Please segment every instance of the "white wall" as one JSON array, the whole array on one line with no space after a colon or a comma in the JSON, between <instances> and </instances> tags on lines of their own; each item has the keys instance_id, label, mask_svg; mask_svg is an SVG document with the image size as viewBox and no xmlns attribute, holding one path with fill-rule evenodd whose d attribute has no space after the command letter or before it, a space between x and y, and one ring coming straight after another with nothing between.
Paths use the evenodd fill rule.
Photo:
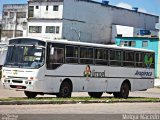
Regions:
<instances>
[{"instance_id":1,"label":"white wall","mask_svg":"<svg viewBox=\"0 0 160 120\"><path fill-rule=\"evenodd\" d=\"M128 26L116 25L112 25L112 41L114 42L115 41L115 37L117 37L117 35L122 35L122 37L136 37L140 36L140 30L146 30L143 28L137 28ZM150 30L151 34L152 35L148 35L148 37L155 36L159 37L158 36L158 31L156 30ZM146 34L145 37L147 37Z\"/></svg>"},{"instance_id":2,"label":"white wall","mask_svg":"<svg viewBox=\"0 0 160 120\"><path fill-rule=\"evenodd\" d=\"M29 2L29 6L34 6L34 12L33 17L29 18L28 23L28 32L27 36L32 37L42 37L48 39L55 39L55 38L57 39L62 38L62 22L63 6L63 2ZM46 26L59 26L60 28L59 34L51 33L45 33L46 31ZM42 26L42 32L40 33L30 33L29 30L29 26ZM59 6L58 11L53 11L53 7L54 5L58 5ZM46 11L46 6L48 6L48 11ZM36 7L37 6L40 8L36 9Z\"/></svg>"},{"instance_id":3,"label":"white wall","mask_svg":"<svg viewBox=\"0 0 160 120\"><path fill-rule=\"evenodd\" d=\"M57 18L61 19L62 18L63 4L62 2L29 2L29 6L34 6L34 14L33 18ZM53 7L54 5L58 5L59 6L59 10L57 11L53 11ZM46 6L48 6L48 11L46 11ZM39 6L39 9L36 9L36 6Z\"/></svg>"},{"instance_id":4,"label":"white wall","mask_svg":"<svg viewBox=\"0 0 160 120\"><path fill-rule=\"evenodd\" d=\"M41 34L33 33L28 33L28 36L56 37L70 40L79 41L92 42L97 43L101 43L106 44L111 42L112 36L112 25L117 25L128 26L138 28L143 28L151 30L155 30L155 23L158 22L158 18L154 16L140 13L125 9L111 6L110 5L106 6L99 3L92 3L91 1L71 0L64 0L64 2L63 3L55 2L29 2L29 6L35 6L34 9L34 16L31 20L30 18L29 21L28 26L32 25L43 26L43 30L47 24L50 26L58 23L58 20L61 24L61 31L59 35L53 35L45 34L44 29ZM58 5L56 4L61 5L59 6L59 10L56 14L53 10L53 5ZM46 5L50 6L48 11L46 11ZM123 34L130 35L130 33L125 32L125 34L122 30ZM38 4L39 8L40 9L35 9ZM51 20L53 19L58 19L56 20Z\"/></svg>"},{"instance_id":5,"label":"white wall","mask_svg":"<svg viewBox=\"0 0 160 120\"><path fill-rule=\"evenodd\" d=\"M117 25L112 25L112 39L113 43L115 40L115 36L116 38L118 34L123 36L124 37L133 37L134 31L134 27L125 26Z\"/></svg>"},{"instance_id":6,"label":"white wall","mask_svg":"<svg viewBox=\"0 0 160 120\"><path fill-rule=\"evenodd\" d=\"M43 21L37 20L39 21L33 21L28 23L28 37L42 37L48 39L52 39L56 38L57 39L62 37L62 22L58 21L54 21L54 23L51 19L50 21L46 20L41 20ZM60 28L59 34L49 33L45 33L46 30L46 26L59 26ZM29 33L29 26L42 26L42 32L40 33Z\"/></svg>"}]
</instances>

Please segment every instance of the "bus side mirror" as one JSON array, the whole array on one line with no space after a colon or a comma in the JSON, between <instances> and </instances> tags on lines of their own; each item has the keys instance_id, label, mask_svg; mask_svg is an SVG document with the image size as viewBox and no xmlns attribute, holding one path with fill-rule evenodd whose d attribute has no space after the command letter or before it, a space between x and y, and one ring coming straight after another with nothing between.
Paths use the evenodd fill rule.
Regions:
<instances>
[{"instance_id":1,"label":"bus side mirror","mask_svg":"<svg viewBox=\"0 0 160 120\"><path fill-rule=\"evenodd\" d=\"M50 51L50 55L53 55L54 53L54 47L52 47Z\"/></svg>"}]
</instances>

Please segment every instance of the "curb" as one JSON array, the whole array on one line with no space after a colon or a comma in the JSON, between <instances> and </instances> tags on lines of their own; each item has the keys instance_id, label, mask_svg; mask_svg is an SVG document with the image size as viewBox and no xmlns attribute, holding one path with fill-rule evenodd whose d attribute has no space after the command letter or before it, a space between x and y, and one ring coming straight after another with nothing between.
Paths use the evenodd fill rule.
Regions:
<instances>
[{"instance_id":1,"label":"curb","mask_svg":"<svg viewBox=\"0 0 160 120\"><path fill-rule=\"evenodd\" d=\"M0 101L0 105L29 105L44 104L84 104L99 103L142 103L146 102L148 103L150 102L155 103L160 102L160 100L148 101L150 100L132 100L134 101L128 100L122 100L112 101L108 100L94 101L89 100L91 101L49 101L43 100L45 101Z\"/></svg>"}]
</instances>

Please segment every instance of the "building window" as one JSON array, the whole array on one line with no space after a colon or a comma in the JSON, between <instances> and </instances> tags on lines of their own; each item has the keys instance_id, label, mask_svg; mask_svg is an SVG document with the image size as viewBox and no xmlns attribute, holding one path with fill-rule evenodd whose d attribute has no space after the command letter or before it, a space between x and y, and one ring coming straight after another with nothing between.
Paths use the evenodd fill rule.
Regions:
<instances>
[{"instance_id":1,"label":"building window","mask_svg":"<svg viewBox=\"0 0 160 120\"><path fill-rule=\"evenodd\" d=\"M43 26L29 26L29 33L41 33L42 27Z\"/></svg>"},{"instance_id":2,"label":"building window","mask_svg":"<svg viewBox=\"0 0 160 120\"><path fill-rule=\"evenodd\" d=\"M46 33L55 33L55 26L46 26Z\"/></svg>"},{"instance_id":3,"label":"building window","mask_svg":"<svg viewBox=\"0 0 160 120\"><path fill-rule=\"evenodd\" d=\"M46 11L48 11L48 4L46 7Z\"/></svg>"},{"instance_id":4,"label":"building window","mask_svg":"<svg viewBox=\"0 0 160 120\"><path fill-rule=\"evenodd\" d=\"M130 41L130 45L131 47L135 47L136 46L136 42L134 41Z\"/></svg>"},{"instance_id":5,"label":"building window","mask_svg":"<svg viewBox=\"0 0 160 120\"><path fill-rule=\"evenodd\" d=\"M136 43L135 41L121 41L120 44L122 46L126 46L135 47Z\"/></svg>"},{"instance_id":6,"label":"building window","mask_svg":"<svg viewBox=\"0 0 160 120\"><path fill-rule=\"evenodd\" d=\"M26 12L17 12L16 15L17 18L26 18Z\"/></svg>"},{"instance_id":7,"label":"building window","mask_svg":"<svg viewBox=\"0 0 160 120\"><path fill-rule=\"evenodd\" d=\"M58 11L59 7L58 5L54 5L53 7L53 11Z\"/></svg>"},{"instance_id":8,"label":"building window","mask_svg":"<svg viewBox=\"0 0 160 120\"><path fill-rule=\"evenodd\" d=\"M56 26L56 34L59 34L59 26Z\"/></svg>"},{"instance_id":9,"label":"building window","mask_svg":"<svg viewBox=\"0 0 160 120\"><path fill-rule=\"evenodd\" d=\"M10 18L14 18L14 12L10 12Z\"/></svg>"},{"instance_id":10,"label":"building window","mask_svg":"<svg viewBox=\"0 0 160 120\"><path fill-rule=\"evenodd\" d=\"M8 12L3 12L3 14L4 16L8 16Z\"/></svg>"},{"instance_id":11,"label":"building window","mask_svg":"<svg viewBox=\"0 0 160 120\"><path fill-rule=\"evenodd\" d=\"M39 6L36 6L36 9L39 9Z\"/></svg>"},{"instance_id":12,"label":"building window","mask_svg":"<svg viewBox=\"0 0 160 120\"><path fill-rule=\"evenodd\" d=\"M33 17L34 10L34 6L29 6L28 11L28 17Z\"/></svg>"},{"instance_id":13,"label":"building window","mask_svg":"<svg viewBox=\"0 0 160 120\"><path fill-rule=\"evenodd\" d=\"M128 46L128 41L121 41L121 45L124 46Z\"/></svg>"},{"instance_id":14,"label":"building window","mask_svg":"<svg viewBox=\"0 0 160 120\"><path fill-rule=\"evenodd\" d=\"M148 47L148 41L142 41L142 47Z\"/></svg>"},{"instance_id":15,"label":"building window","mask_svg":"<svg viewBox=\"0 0 160 120\"><path fill-rule=\"evenodd\" d=\"M46 26L46 33L50 33L59 34L59 31L60 27L58 26Z\"/></svg>"}]
</instances>

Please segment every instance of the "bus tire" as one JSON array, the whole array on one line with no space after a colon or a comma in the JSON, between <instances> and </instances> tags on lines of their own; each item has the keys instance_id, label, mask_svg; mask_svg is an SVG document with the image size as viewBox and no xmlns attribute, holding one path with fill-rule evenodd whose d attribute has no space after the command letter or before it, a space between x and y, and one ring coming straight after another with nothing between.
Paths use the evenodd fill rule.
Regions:
<instances>
[{"instance_id":1,"label":"bus tire","mask_svg":"<svg viewBox=\"0 0 160 120\"><path fill-rule=\"evenodd\" d=\"M104 92L88 92L88 94L90 97L97 98L101 98L101 97L103 93Z\"/></svg>"},{"instance_id":2,"label":"bus tire","mask_svg":"<svg viewBox=\"0 0 160 120\"><path fill-rule=\"evenodd\" d=\"M55 95L59 98L70 98L72 93L72 87L70 83L66 81L62 82L62 83L60 87L59 93Z\"/></svg>"},{"instance_id":3,"label":"bus tire","mask_svg":"<svg viewBox=\"0 0 160 120\"><path fill-rule=\"evenodd\" d=\"M129 94L129 89L130 91L129 84L126 82L124 82L121 86L120 93L120 97L126 99L128 98Z\"/></svg>"},{"instance_id":4,"label":"bus tire","mask_svg":"<svg viewBox=\"0 0 160 120\"><path fill-rule=\"evenodd\" d=\"M25 95L29 98L34 98L38 95L37 94L36 92L24 91Z\"/></svg>"}]
</instances>

